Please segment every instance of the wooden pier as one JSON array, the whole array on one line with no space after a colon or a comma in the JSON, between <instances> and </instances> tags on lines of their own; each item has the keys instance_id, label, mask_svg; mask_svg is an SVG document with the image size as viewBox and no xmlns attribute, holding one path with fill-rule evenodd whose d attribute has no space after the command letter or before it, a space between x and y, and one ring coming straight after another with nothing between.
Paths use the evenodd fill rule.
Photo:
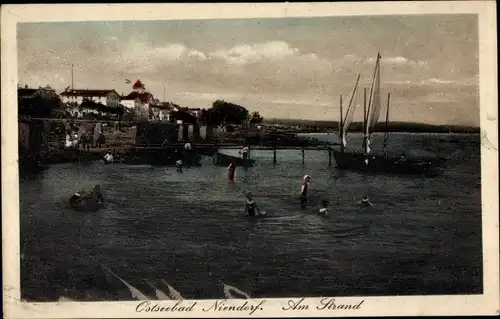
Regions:
<instances>
[{"instance_id":1,"label":"wooden pier","mask_svg":"<svg viewBox=\"0 0 500 319\"><path fill-rule=\"evenodd\" d=\"M306 151L328 151L328 162L330 167L332 164L333 147L339 145L339 143L332 143L328 145L310 146L253 146L249 147L249 158L252 150L273 151L273 164L277 164L277 150L300 150L303 164L305 163L305 155ZM202 143L198 144L191 144L192 151L202 151L203 154L209 151L214 153L218 152L222 149L242 149L242 144L219 144L207 143L205 144ZM184 144L176 143L175 144L150 146L132 146L128 149L139 150L149 150L153 151L173 149L184 149Z\"/></svg>"}]
</instances>

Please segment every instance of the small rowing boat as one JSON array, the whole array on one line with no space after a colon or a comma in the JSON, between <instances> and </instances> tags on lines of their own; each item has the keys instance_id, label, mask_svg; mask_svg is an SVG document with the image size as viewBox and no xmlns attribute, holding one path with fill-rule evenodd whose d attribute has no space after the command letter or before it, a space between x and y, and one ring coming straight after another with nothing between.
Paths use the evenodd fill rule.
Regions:
<instances>
[{"instance_id":1,"label":"small rowing boat","mask_svg":"<svg viewBox=\"0 0 500 319\"><path fill-rule=\"evenodd\" d=\"M102 195L100 191L100 186L96 185L92 192L88 193L83 191L75 193L69 198L69 204L72 209L79 211L89 211L94 212L104 207L102 199Z\"/></svg>"}]
</instances>

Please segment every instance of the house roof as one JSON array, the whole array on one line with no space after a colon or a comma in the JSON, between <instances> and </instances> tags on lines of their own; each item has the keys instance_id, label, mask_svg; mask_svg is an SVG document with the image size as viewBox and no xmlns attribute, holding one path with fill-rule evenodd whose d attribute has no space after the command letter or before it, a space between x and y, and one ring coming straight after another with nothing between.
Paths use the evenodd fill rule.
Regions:
<instances>
[{"instance_id":1,"label":"house roof","mask_svg":"<svg viewBox=\"0 0 500 319\"><path fill-rule=\"evenodd\" d=\"M161 102L151 107L163 110L173 111L174 109L174 105L171 104L173 103L165 102Z\"/></svg>"},{"instance_id":2,"label":"house roof","mask_svg":"<svg viewBox=\"0 0 500 319\"><path fill-rule=\"evenodd\" d=\"M96 96L100 97L104 97L114 92L114 93L118 94L115 90L111 89L100 89L102 90L96 89L80 89L76 90L71 90L65 91L60 94L62 96L92 96L92 97Z\"/></svg>"}]
</instances>

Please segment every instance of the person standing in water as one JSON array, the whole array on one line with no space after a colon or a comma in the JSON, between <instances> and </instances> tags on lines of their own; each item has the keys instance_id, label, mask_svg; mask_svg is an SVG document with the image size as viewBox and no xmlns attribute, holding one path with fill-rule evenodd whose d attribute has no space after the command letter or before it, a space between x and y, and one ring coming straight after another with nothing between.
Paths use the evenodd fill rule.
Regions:
<instances>
[{"instance_id":1,"label":"person standing in water","mask_svg":"<svg viewBox=\"0 0 500 319\"><path fill-rule=\"evenodd\" d=\"M309 182L311 178L309 175L305 175L304 177L304 181L302 184L300 194L300 199L301 207L304 209L307 205L307 196L308 192Z\"/></svg>"},{"instance_id":2,"label":"person standing in water","mask_svg":"<svg viewBox=\"0 0 500 319\"><path fill-rule=\"evenodd\" d=\"M176 161L176 165L177 171L178 172L182 173L183 171L183 161L180 159Z\"/></svg>"},{"instance_id":3,"label":"person standing in water","mask_svg":"<svg viewBox=\"0 0 500 319\"><path fill-rule=\"evenodd\" d=\"M261 214L260 210L256 204L254 199L252 193L248 193L245 200L245 214L248 216L256 216L256 213Z\"/></svg>"},{"instance_id":4,"label":"person standing in water","mask_svg":"<svg viewBox=\"0 0 500 319\"><path fill-rule=\"evenodd\" d=\"M235 175L236 165L234 161L232 161L228 167L228 179L230 182L234 182Z\"/></svg>"}]
</instances>

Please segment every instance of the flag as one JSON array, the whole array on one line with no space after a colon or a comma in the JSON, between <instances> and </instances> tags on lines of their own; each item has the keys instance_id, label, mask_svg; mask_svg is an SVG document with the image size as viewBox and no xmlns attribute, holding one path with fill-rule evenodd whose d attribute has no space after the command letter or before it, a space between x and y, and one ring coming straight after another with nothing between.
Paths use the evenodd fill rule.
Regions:
<instances>
[{"instance_id":1,"label":"flag","mask_svg":"<svg viewBox=\"0 0 500 319\"><path fill-rule=\"evenodd\" d=\"M67 86L64 90L65 92L69 90L70 88L70 86Z\"/></svg>"},{"instance_id":2,"label":"flag","mask_svg":"<svg viewBox=\"0 0 500 319\"><path fill-rule=\"evenodd\" d=\"M126 84L131 84L131 80L127 79L125 80Z\"/></svg>"}]
</instances>

